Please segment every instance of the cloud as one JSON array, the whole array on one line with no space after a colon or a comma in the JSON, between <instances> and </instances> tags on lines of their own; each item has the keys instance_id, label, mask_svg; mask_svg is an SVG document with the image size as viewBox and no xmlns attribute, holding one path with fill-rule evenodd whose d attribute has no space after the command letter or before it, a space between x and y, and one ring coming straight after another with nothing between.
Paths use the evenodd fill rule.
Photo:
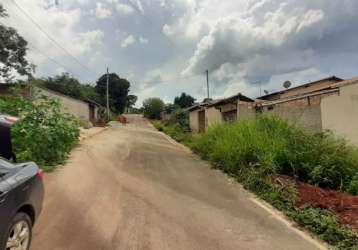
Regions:
<instances>
[{"instance_id":1,"label":"cloud","mask_svg":"<svg viewBox=\"0 0 358 250\"><path fill-rule=\"evenodd\" d=\"M80 61L85 62L82 57L86 57L89 61L93 56L91 52L97 49L103 44L104 32L95 28L90 28L82 29L81 22L87 13L83 6L77 4L77 8L69 7L71 2L66 2L66 5L58 7L52 6L48 6L46 1L41 0L23 1L18 0L18 3L26 13L28 13L42 28L51 37L67 51ZM37 65L37 73L47 75L56 73L58 67L49 57L54 59L62 64L67 66L67 70L74 72L78 78L84 73L86 74L85 79L93 77L81 66L76 62L63 50L56 45L41 31L20 11L14 11L14 7L6 4L3 6L8 10L10 17L6 19L2 19L6 24L15 28L31 45L28 55L29 60Z\"/></svg>"},{"instance_id":2,"label":"cloud","mask_svg":"<svg viewBox=\"0 0 358 250\"><path fill-rule=\"evenodd\" d=\"M95 13L96 17L102 19L107 18L113 15L112 14L112 13L110 9L106 8L106 7L103 3L97 2L96 5Z\"/></svg>"},{"instance_id":3,"label":"cloud","mask_svg":"<svg viewBox=\"0 0 358 250\"><path fill-rule=\"evenodd\" d=\"M126 4L120 3L116 3L115 6L116 10L120 13L125 15L130 14L134 12L134 9L130 6Z\"/></svg>"},{"instance_id":4,"label":"cloud","mask_svg":"<svg viewBox=\"0 0 358 250\"><path fill-rule=\"evenodd\" d=\"M133 35L129 35L128 37L124 39L121 43L121 48L126 48L130 46L136 42L136 40Z\"/></svg>"},{"instance_id":5,"label":"cloud","mask_svg":"<svg viewBox=\"0 0 358 250\"><path fill-rule=\"evenodd\" d=\"M148 44L149 40L141 36L140 38L139 36L139 42L143 44Z\"/></svg>"},{"instance_id":6,"label":"cloud","mask_svg":"<svg viewBox=\"0 0 358 250\"><path fill-rule=\"evenodd\" d=\"M129 1L133 6L133 7L141 13L144 14L144 10L141 0L129 0Z\"/></svg>"},{"instance_id":7,"label":"cloud","mask_svg":"<svg viewBox=\"0 0 358 250\"><path fill-rule=\"evenodd\" d=\"M352 41L357 41L357 36L346 31L358 30L353 25L358 21L358 16L354 14L358 9L358 2L353 0L335 1L327 1L291 0L282 1L276 0L263 0L259 1L250 1L245 11L239 12L234 9L223 17L217 18L215 22L209 23L202 19L201 13L211 11L199 8L189 19L196 20L198 27L209 26L209 32L201 38L183 73L184 74L201 73L208 69L212 71L218 70L225 65L230 64L236 67L247 81L268 81L274 75L284 74L292 72L298 72L310 68L325 55L331 53L339 46L341 51L350 50L351 45L346 47L333 43L339 36ZM177 24L176 28L180 27L180 20ZM192 30L191 23L187 28ZM192 34L188 30L184 34ZM167 35L170 30L167 26ZM192 39L191 35L186 39Z\"/></svg>"}]
</instances>

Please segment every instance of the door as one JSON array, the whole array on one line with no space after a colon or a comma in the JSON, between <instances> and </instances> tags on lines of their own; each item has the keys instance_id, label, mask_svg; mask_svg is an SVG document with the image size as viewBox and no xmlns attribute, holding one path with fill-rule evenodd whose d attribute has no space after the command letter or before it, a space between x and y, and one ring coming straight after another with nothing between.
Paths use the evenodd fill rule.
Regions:
<instances>
[{"instance_id":1,"label":"door","mask_svg":"<svg viewBox=\"0 0 358 250\"><path fill-rule=\"evenodd\" d=\"M95 106L93 104L89 104L89 119L93 124L95 121Z\"/></svg>"},{"instance_id":2,"label":"door","mask_svg":"<svg viewBox=\"0 0 358 250\"><path fill-rule=\"evenodd\" d=\"M201 110L200 112L199 110L198 116L199 132L200 133L206 132L205 131L205 110Z\"/></svg>"}]
</instances>

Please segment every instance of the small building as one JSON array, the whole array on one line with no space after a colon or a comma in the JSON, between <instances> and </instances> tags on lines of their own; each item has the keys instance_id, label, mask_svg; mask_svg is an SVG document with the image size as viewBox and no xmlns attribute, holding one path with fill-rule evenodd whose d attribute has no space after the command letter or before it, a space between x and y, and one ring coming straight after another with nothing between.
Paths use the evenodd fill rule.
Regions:
<instances>
[{"instance_id":1,"label":"small building","mask_svg":"<svg viewBox=\"0 0 358 250\"><path fill-rule=\"evenodd\" d=\"M321 132L327 130L331 130L334 134L345 137L352 142L358 144L358 78L354 78L349 80L345 80L335 77L331 77L299 86L297 87L274 93L261 97L257 100L255 105L258 112L272 113L290 121L300 126L315 132Z\"/></svg>"},{"instance_id":2,"label":"small building","mask_svg":"<svg viewBox=\"0 0 358 250\"><path fill-rule=\"evenodd\" d=\"M257 99L268 101L273 101L283 99L294 96L297 96L305 94L310 93L329 88L336 83L344 81L344 80L335 76L330 77L311 82L294 87L280 91L279 91L262 96Z\"/></svg>"},{"instance_id":3,"label":"small building","mask_svg":"<svg viewBox=\"0 0 358 250\"><path fill-rule=\"evenodd\" d=\"M203 103L197 104L193 106L188 109L189 113L189 121L192 132L196 133L200 133L205 131L208 127L218 123L234 121L239 119L243 117L248 117L250 113L254 115L254 100L251 99L239 93L239 94L227 98L210 101Z\"/></svg>"},{"instance_id":4,"label":"small building","mask_svg":"<svg viewBox=\"0 0 358 250\"><path fill-rule=\"evenodd\" d=\"M63 112L71 114L78 118L82 120L89 121L93 124L97 123L99 118L98 113L98 108L101 106L95 102L91 100L80 100L60 93L55 91L50 90L46 88L40 87L35 87L34 94L42 96L46 96L50 98L56 99L62 103Z\"/></svg>"}]
</instances>

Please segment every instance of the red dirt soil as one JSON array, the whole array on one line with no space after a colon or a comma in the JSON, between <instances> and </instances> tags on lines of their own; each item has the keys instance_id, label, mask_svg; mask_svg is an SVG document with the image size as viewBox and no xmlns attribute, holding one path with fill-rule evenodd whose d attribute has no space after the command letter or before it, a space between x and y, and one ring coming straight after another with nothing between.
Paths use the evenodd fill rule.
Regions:
<instances>
[{"instance_id":1,"label":"red dirt soil","mask_svg":"<svg viewBox=\"0 0 358 250\"><path fill-rule=\"evenodd\" d=\"M357 230L358 230L358 196L345 193L337 191L320 188L312 185L301 182L285 176L278 176L274 177L274 181L279 183L285 187L288 183L294 184L298 191L298 199L295 206L300 207L307 204L311 205L312 207L325 209L329 210L334 213L342 224L348 225Z\"/></svg>"}]
</instances>

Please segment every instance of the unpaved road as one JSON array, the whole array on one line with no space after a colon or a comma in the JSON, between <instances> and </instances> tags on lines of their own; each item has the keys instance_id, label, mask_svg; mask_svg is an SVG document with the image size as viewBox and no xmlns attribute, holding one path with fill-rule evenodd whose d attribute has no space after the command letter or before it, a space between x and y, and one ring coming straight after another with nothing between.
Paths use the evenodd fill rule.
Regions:
<instances>
[{"instance_id":1,"label":"unpaved road","mask_svg":"<svg viewBox=\"0 0 358 250\"><path fill-rule=\"evenodd\" d=\"M54 173L45 176L46 192L43 211L35 227L32 250L49 250L70 249L91 250L112 249L135 250L192 250L218 250L264 249L281 250L304 250L319 249L315 243L297 233L296 231L253 201L251 197L237 184L229 181L227 177L218 171L213 170L205 163L179 145L170 141L162 134L156 131L143 119L137 116L129 116L130 124L123 128L111 128L100 134L83 142L73 153L67 165Z\"/></svg>"}]
</instances>

